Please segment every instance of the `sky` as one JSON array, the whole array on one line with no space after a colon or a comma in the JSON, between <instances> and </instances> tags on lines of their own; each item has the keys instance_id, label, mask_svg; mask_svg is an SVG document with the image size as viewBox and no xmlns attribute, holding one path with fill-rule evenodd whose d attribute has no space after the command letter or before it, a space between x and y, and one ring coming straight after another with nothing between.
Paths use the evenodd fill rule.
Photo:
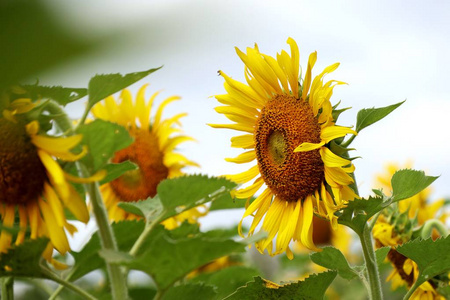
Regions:
<instances>
[{"instance_id":1,"label":"sky","mask_svg":"<svg viewBox=\"0 0 450 300\"><path fill-rule=\"evenodd\" d=\"M183 111L189 114L182 122L185 133L194 137L198 142L182 144L180 152L201 165L201 169L188 169L189 173L203 173L211 175L235 174L248 169L251 165L237 165L225 162L224 158L237 156L241 152L230 147L230 137L240 134L231 130L213 129L205 124L229 122L213 110L219 103L211 96L225 93L222 78L216 74L219 69L236 80L244 80L244 66L236 54L234 46L242 50L257 43L261 52L273 56L282 50L289 50L286 40L292 36L300 47L300 64L305 67L310 53L317 50L319 56L312 75L317 75L328 65L340 62L340 68L325 78L343 81L349 84L336 87L331 101L352 108L341 115L339 125L350 126L355 124L357 112L364 108L387 106L405 100L404 104L385 119L361 132L352 145L356 150L351 154L362 157L354 161L357 181L362 196L369 195L372 188L375 174L380 173L387 162L394 161L402 164L412 160L415 168L425 170L427 174L441 177L434 184L432 198L450 197L450 136L447 116L450 112L450 97L447 72L450 66L450 21L448 17L450 2L444 1L332 1L193 0L115 1L108 0L86 1L68 1L46 0L48 7L64 27L73 34L94 40L103 36L114 36L113 40L91 53L74 59L38 75L40 84L86 87L91 76L102 73L128 73L163 66L160 70L130 87L134 94L144 83L150 83L146 96L162 89L158 103L172 95L179 95L183 100L168 106L165 112L166 118ZM213 215L207 220L212 224L218 220L235 225L243 213L228 212L219 216ZM70 117L77 118L82 115L84 101L67 106Z\"/></svg>"}]
</instances>

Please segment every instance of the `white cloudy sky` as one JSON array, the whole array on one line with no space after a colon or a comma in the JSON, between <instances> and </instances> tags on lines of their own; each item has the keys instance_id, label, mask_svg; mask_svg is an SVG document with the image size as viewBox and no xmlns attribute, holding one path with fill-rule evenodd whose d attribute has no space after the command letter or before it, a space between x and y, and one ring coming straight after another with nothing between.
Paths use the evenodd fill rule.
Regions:
<instances>
[{"instance_id":1,"label":"white cloudy sky","mask_svg":"<svg viewBox=\"0 0 450 300\"><path fill-rule=\"evenodd\" d=\"M339 69L327 78L348 82L349 86L337 86L333 99L353 108L342 115L340 125L351 125L355 123L357 111L363 108L385 106L407 99L406 103L385 120L363 131L354 143L355 155L363 157L355 161L357 179L363 196L370 192L374 174L381 171L385 162L413 160L416 168L425 169L430 175L441 175L434 187L433 197L450 196L450 136L447 116L450 112L450 97L447 71L450 66L450 2L446 1L352 1L312 1L212 0L96 1L47 1L52 10L59 15L62 24L78 34L92 38L105 34L116 34L118 43L105 45L102 49L40 75L40 83L84 87L95 73L128 73L164 65L162 69L132 87L135 92L142 83L151 83L149 92L164 89L160 100L174 94L182 96L183 100L167 108L166 117L185 110L190 114L183 122L185 132L197 139L198 143L185 144L182 149L185 154L202 165L201 172L214 175L239 172L247 167L224 162L223 157L232 157L240 152L229 147L229 138L236 134L232 131L212 129L204 124L226 121L213 110L217 103L211 95L224 93L222 78L216 75L219 69L236 79L243 79L243 65L235 53L234 46L244 49L257 43L262 52L272 55L284 49L288 50L287 37L293 37L299 44L303 66L312 51L318 50L318 59L315 69L316 75L326 66L335 62L341 62ZM82 103L69 106L71 117L81 116ZM240 219L240 215L225 217L230 220Z\"/></svg>"}]
</instances>

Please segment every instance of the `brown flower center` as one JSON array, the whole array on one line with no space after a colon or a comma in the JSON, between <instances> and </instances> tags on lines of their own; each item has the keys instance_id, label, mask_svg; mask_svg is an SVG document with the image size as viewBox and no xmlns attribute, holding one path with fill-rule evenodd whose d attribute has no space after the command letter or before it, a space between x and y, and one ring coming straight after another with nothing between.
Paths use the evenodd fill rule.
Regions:
<instances>
[{"instance_id":1,"label":"brown flower center","mask_svg":"<svg viewBox=\"0 0 450 300\"><path fill-rule=\"evenodd\" d=\"M127 172L120 177L111 182L112 189L115 193L122 201L133 202L155 196L157 191L157 186L160 182L168 177L168 168L164 165L163 160L164 155L159 148L157 137L152 133L148 131L140 129L129 129L130 135L134 137L135 141L128 147L117 152L112 160L113 163L118 163L129 160L138 165L138 169Z\"/></svg>"},{"instance_id":2,"label":"brown flower center","mask_svg":"<svg viewBox=\"0 0 450 300\"><path fill-rule=\"evenodd\" d=\"M37 149L32 143L26 132L25 126L25 122L19 120L17 124L0 117L0 203L15 204L24 204L34 200L42 194L45 182L47 179L46 170L37 153Z\"/></svg>"},{"instance_id":3,"label":"brown flower center","mask_svg":"<svg viewBox=\"0 0 450 300\"><path fill-rule=\"evenodd\" d=\"M298 201L313 193L319 188L324 179L324 166L318 150L303 152L294 152L295 148L304 142L319 143L321 128L309 104L292 96L284 95L276 95L263 108L256 123L254 135L255 139L257 160L260 172L265 182L275 195L286 201Z\"/></svg>"}]
</instances>

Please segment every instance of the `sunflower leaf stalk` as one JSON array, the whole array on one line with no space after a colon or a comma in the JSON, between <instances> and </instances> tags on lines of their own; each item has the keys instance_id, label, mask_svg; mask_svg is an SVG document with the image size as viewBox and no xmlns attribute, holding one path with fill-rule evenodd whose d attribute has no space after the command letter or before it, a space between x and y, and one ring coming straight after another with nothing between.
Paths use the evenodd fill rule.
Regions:
<instances>
[{"instance_id":1,"label":"sunflower leaf stalk","mask_svg":"<svg viewBox=\"0 0 450 300\"><path fill-rule=\"evenodd\" d=\"M87 183L86 189L91 201L101 243L102 248L117 251L118 249L116 241L112 230L110 226L106 210L99 190L98 183ZM124 274L119 266L106 262L108 273L110 280L113 299L128 299L128 292L125 275ZM50 100L45 109L51 113L56 115L55 121L63 133L70 134L74 132L70 120L67 115L58 104ZM77 168L83 177L88 177L92 174L88 173L89 166L85 166L77 162Z\"/></svg>"}]
</instances>

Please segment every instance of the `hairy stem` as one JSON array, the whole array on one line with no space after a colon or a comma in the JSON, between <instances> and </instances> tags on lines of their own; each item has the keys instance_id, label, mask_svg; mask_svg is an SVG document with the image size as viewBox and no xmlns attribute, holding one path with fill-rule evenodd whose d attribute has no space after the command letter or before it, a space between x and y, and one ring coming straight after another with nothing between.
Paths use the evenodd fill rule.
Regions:
<instances>
[{"instance_id":1,"label":"hairy stem","mask_svg":"<svg viewBox=\"0 0 450 300\"><path fill-rule=\"evenodd\" d=\"M60 284L87 299L95 300L98 298L96 298L81 288L72 283L61 278L51 271L45 268L42 268L41 271L50 279Z\"/></svg>"},{"instance_id":2,"label":"hairy stem","mask_svg":"<svg viewBox=\"0 0 450 300\"><path fill-rule=\"evenodd\" d=\"M374 249L371 236L371 231L366 224L362 233L358 233L361 243L363 251L366 268L369 284L369 295L371 300L379 300L383 299L383 296L381 287L381 283Z\"/></svg>"},{"instance_id":3,"label":"hairy stem","mask_svg":"<svg viewBox=\"0 0 450 300\"><path fill-rule=\"evenodd\" d=\"M98 183L90 183L85 186L90 199L98 228L102 249L106 249L116 251L118 250L117 244L112 230L110 226L106 210L99 190ZM120 266L106 262L107 269L110 280L113 299L128 299L128 293L125 274L121 270ZM45 109L55 116L54 119L58 126L64 133L69 135L74 132L71 122L67 115L57 103L50 100ZM91 175L88 170L89 166L85 166L78 162L77 166L83 177L88 177Z\"/></svg>"}]
</instances>

